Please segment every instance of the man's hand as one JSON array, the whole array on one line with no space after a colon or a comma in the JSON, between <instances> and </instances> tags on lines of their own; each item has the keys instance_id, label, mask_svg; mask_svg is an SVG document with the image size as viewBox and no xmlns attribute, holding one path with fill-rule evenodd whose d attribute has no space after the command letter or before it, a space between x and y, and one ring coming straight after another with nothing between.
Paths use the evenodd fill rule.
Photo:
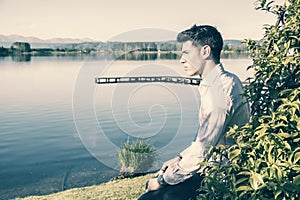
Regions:
<instances>
[{"instance_id":1,"label":"man's hand","mask_svg":"<svg viewBox=\"0 0 300 200\"><path fill-rule=\"evenodd\" d=\"M165 172L164 170L160 169L155 175L154 177L157 177L161 175Z\"/></svg>"},{"instance_id":2,"label":"man's hand","mask_svg":"<svg viewBox=\"0 0 300 200\"><path fill-rule=\"evenodd\" d=\"M181 159L180 157L176 156L176 157L172 159L167 161L164 163L163 164L163 165L160 170L156 173L155 177L157 177L164 173L167 169L167 168L171 168L175 166L174 165L178 163Z\"/></svg>"},{"instance_id":3,"label":"man's hand","mask_svg":"<svg viewBox=\"0 0 300 200\"><path fill-rule=\"evenodd\" d=\"M176 156L176 157L172 159L165 162L162 167L155 175L155 177L157 177L161 175L169 168L175 167L173 166L178 163L181 159L179 156ZM148 186L146 190L147 192L149 191L156 190L160 188L160 184L158 183L157 178L152 178L154 179L150 179L147 184L148 184Z\"/></svg>"},{"instance_id":4,"label":"man's hand","mask_svg":"<svg viewBox=\"0 0 300 200\"><path fill-rule=\"evenodd\" d=\"M157 190L160 188L160 184L158 183L157 178L153 178L149 180L148 183L148 188L147 186L146 192L150 191Z\"/></svg>"}]
</instances>

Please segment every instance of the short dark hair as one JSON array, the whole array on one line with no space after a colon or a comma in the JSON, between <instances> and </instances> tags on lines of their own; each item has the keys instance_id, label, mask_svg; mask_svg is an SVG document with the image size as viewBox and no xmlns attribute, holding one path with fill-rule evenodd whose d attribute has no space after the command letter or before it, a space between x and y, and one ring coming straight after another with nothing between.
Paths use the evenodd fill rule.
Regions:
<instances>
[{"instance_id":1,"label":"short dark hair","mask_svg":"<svg viewBox=\"0 0 300 200\"><path fill-rule=\"evenodd\" d=\"M220 33L215 27L208 25L194 25L192 28L185 30L181 32L177 35L177 41L180 42L185 42L190 40L194 46L198 47L206 45L210 46L212 54L213 59L215 63L219 63L220 61L220 57L221 51L223 47L223 41L222 37Z\"/></svg>"}]
</instances>

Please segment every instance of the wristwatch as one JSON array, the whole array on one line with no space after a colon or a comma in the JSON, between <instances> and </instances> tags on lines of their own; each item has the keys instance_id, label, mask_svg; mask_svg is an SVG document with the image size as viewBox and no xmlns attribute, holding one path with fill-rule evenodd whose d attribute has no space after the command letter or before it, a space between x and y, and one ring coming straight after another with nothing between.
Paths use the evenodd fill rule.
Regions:
<instances>
[{"instance_id":1,"label":"wristwatch","mask_svg":"<svg viewBox=\"0 0 300 200\"><path fill-rule=\"evenodd\" d=\"M159 175L161 176L158 176L157 180L160 186L163 186L168 185L165 181L163 177L163 175Z\"/></svg>"}]
</instances>

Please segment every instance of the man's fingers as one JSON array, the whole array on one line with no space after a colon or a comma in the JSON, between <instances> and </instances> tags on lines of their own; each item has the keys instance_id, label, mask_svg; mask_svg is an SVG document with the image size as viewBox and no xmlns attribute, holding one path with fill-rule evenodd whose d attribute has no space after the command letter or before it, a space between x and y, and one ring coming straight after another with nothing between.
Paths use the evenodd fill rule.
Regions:
<instances>
[{"instance_id":1,"label":"man's fingers","mask_svg":"<svg viewBox=\"0 0 300 200\"><path fill-rule=\"evenodd\" d=\"M163 175L163 171L161 170L159 170L155 175L154 177L157 177L161 175L162 173Z\"/></svg>"}]
</instances>

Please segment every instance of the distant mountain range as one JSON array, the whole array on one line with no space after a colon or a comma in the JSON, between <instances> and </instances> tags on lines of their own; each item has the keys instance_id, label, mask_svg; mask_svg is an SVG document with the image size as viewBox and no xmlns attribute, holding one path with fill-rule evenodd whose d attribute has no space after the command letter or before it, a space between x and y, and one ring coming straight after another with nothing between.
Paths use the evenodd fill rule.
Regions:
<instances>
[{"instance_id":1,"label":"distant mountain range","mask_svg":"<svg viewBox=\"0 0 300 200\"><path fill-rule=\"evenodd\" d=\"M48 39L44 40L36 37L27 37L19 35L14 35L16 34L10 35L4 35L0 34L0 42L3 42L8 43L8 42L12 43L17 41L19 42L38 43L75 43L92 42L96 42L96 41L89 38L84 38L80 39L74 38L76 39L70 38L56 38Z\"/></svg>"},{"instance_id":2,"label":"distant mountain range","mask_svg":"<svg viewBox=\"0 0 300 200\"><path fill-rule=\"evenodd\" d=\"M15 42L26 42L30 43L32 49L33 48L94 48L98 48L104 45L105 45L105 43L93 40L89 38L80 38L82 39L74 38L59 38L45 39L41 39L37 37L28 37L14 34L10 35L6 35L0 34L0 47L2 46L6 48L8 48ZM234 45L239 45L241 44L241 40L224 40L224 44ZM168 41L168 43L176 43L176 41Z\"/></svg>"}]
</instances>

